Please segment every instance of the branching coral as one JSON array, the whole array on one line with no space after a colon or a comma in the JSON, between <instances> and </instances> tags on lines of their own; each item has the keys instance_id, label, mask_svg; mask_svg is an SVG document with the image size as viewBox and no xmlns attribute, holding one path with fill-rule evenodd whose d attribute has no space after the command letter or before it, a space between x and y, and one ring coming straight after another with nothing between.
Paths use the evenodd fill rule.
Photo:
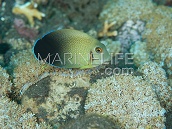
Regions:
<instances>
[{"instance_id":1,"label":"branching coral","mask_svg":"<svg viewBox=\"0 0 172 129\"><path fill-rule=\"evenodd\" d=\"M120 123L122 123L124 128L132 129L135 128L141 129L142 128L152 128L161 129L165 127L164 123L165 121L164 113L166 112L164 108L161 107L159 102L157 99L155 92L153 90L151 85L146 81L141 78L143 77L128 75L129 76L120 75L118 76L113 76L103 79L99 80L91 86L92 87L88 90L88 94L86 102L85 107L87 113L96 113L100 114L107 115L115 120L119 120Z\"/></svg>"},{"instance_id":2,"label":"branching coral","mask_svg":"<svg viewBox=\"0 0 172 129\"><path fill-rule=\"evenodd\" d=\"M109 37L118 35L117 34L117 31L114 31L110 32L109 29L113 26L114 26L116 22L115 21L110 23L109 25L108 21L105 21L104 24L103 30L102 31L98 33L98 37L102 37L107 36Z\"/></svg>"},{"instance_id":3,"label":"branching coral","mask_svg":"<svg viewBox=\"0 0 172 129\"><path fill-rule=\"evenodd\" d=\"M40 20L43 19L41 18L45 16L45 14L41 12L40 12L36 9L37 5L34 4L36 3L30 2L27 3L23 5L15 5L12 10L13 13L16 14L20 14L18 15L22 14L26 16L29 21L29 23L32 25L30 26L34 26L34 17Z\"/></svg>"}]
</instances>

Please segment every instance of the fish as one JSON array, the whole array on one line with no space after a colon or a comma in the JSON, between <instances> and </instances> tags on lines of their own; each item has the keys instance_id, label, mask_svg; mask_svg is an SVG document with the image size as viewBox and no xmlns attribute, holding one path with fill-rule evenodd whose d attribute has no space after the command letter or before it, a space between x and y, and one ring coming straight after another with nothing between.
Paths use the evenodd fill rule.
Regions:
<instances>
[{"instance_id":1,"label":"fish","mask_svg":"<svg viewBox=\"0 0 172 129\"><path fill-rule=\"evenodd\" d=\"M77 30L69 29L60 29L62 30L58 30L52 31L46 34L35 42L33 47L33 51L35 58L39 61L43 61L53 66L60 68L71 68L86 69L95 67L105 63L109 61L110 59L110 55L107 50L105 45L101 43L101 42L89 35L83 32Z\"/></svg>"}]
</instances>

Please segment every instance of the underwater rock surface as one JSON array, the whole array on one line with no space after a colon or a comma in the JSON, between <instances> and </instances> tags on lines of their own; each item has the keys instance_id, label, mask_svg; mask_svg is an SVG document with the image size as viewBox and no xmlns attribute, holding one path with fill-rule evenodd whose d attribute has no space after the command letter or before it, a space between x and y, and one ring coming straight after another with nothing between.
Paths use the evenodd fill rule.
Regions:
<instances>
[{"instance_id":1,"label":"underwater rock surface","mask_svg":"<svg viewBox=\"0 0 172 129\"><path fill-rule=\"evenodd\" d=\"M81 129L79 128L86 129L106 129L104 128L109 129L120 129L119 123L117 121L116 123L110 119L106 117L94 114L89 114L82 116L78 118L74 121L69 122L68 125L65 126L60 128L61 129Z\"/></svg>"},{"instance_id":2,"label":"underwater rock surface","mask_svg":"<svg viewBox=\"0 0 172 129\"><path fill-rule=\"evenodd\" d=\"M89 82L87 78L74 78L76 79L60 77L60 76L54 74L43 79L32 85L23 93L21 102L27 109L32 111L40 121L42 120L49 123L54 126L64 123L64 122L73 118L77 118L79 116L84 114L84 105L87 93L87 89L89 86Z\"/></svg>"}]
</instances>

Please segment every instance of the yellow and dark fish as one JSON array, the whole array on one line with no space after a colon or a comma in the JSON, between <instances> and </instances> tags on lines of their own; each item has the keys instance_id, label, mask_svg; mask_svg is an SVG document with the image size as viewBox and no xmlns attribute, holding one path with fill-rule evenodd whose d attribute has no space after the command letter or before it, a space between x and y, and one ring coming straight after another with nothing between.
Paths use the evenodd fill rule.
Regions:
<instances>
[{"instance_id":1,"label":"yellow and dark fish","mask_svg":"<svg viewBox=\"0 0 172 129\"><path fill-rule=\"evenodd\" d=\"M65 68L82 68L80 69L96 67L106 61L109 61L110 57L109 53L107 51L105 46L97 40L90 36L85 33L76 30L68 29L61 29L63 30L59 30L51 32L47 34L40 39L36 41L33 50L35 57L39 60L43 60L50 64L54 66Z\"/></svg>"}]
</instances>

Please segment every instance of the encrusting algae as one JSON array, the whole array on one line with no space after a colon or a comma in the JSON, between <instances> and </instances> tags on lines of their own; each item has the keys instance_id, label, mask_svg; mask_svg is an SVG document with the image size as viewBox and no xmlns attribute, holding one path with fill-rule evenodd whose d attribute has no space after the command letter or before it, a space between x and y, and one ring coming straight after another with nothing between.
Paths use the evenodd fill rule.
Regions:
<instances>
[{"instance_id":1,"label":"encrusting algae","mask_svg":"<svg viewBox=\"0 0 172 129\"><path fill-rule=\"evenodd\" d=\"M21 15L21 14L26 16L31 26L34 26L35 21L34 23L34 17L40 20L43 18L41 17L45 17L45 14L41 12L36 9L37 5L37 4L32 2L28 2L23 5L15 5L12 10L13 13L16 14Z\"/></svg>"}]
</instances>

